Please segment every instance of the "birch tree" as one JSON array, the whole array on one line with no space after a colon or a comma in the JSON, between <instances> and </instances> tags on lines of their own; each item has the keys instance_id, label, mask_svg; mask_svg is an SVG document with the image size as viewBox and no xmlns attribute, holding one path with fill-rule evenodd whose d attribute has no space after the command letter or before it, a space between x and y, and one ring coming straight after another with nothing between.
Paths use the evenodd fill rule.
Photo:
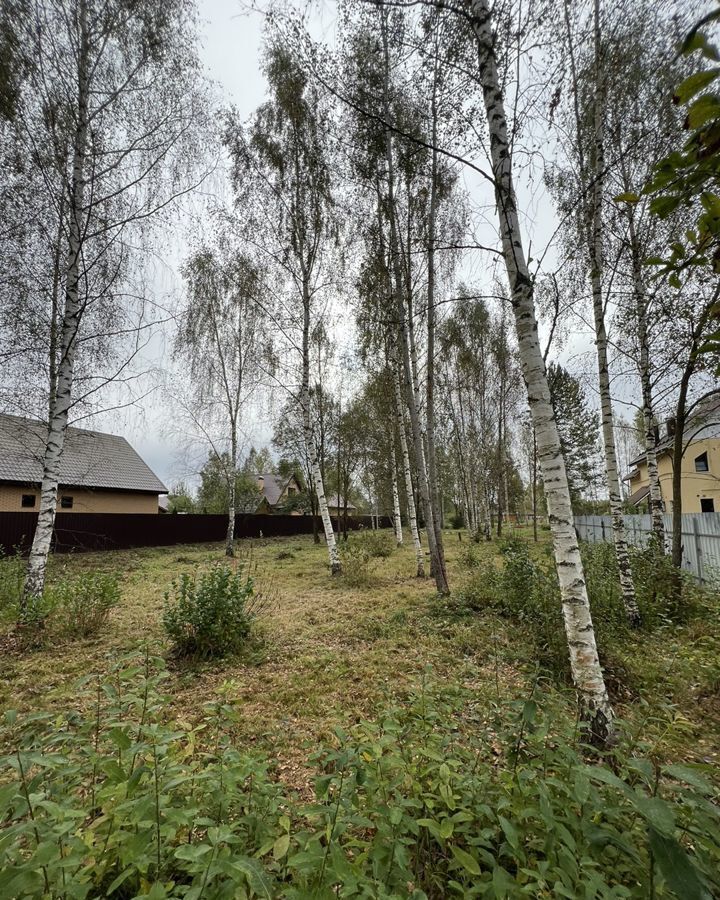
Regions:
<instances>
[{"instance_id":1,"label":"birch tree","mask_svg":"<svg viewBox=\"0 0 720 900\"><path fill-rule=\"evenodd\" d=\"M23 168L38 191L23 199L39 239L46 248L43 282L50 287L37 303L49 302L52 308L39 310L38 320L48 324L38 338L46 342L49 375L47 393L48 435L44 451L39 517L29 557L22 616L33 598L42 594L55 517L59 474L67 426L74 406L79 402L77 375L88 358L85 342L106 362L128 332L124 318L132 292L127 283L138 257L134 241L149 242L151 223L178 195L192 187L191 174L195 166L189 147L197 148L197 124L202 120L194 42L193 6L183 0L175 0L160 7L144 0L131 4L118 0L53 0L28 4L28 14L18 21L18 44L25 68L14 117L14 138L24 154ZM84 398L124 372L142 343L138 341L113 375L100 376L89 368ZM92 329L100 322L101 335Z\"/></svg>"},{"instance_id":2,"label":"birch tree","mask_svg":"<svg viewBox=\"0 0 720 900\"><path fill-rule=\"evenodd\" d=\"M577 186L575 195L579 202L581 223L579 228L587 258L588 271L591 288L597 362L606 481L613 526L613 533L622 597L627 620L632 627L640 626L640 613L637 605L623 517L622 498L617 462L605 306L604 277L606 273L603 212L606 170L605 147L606 115L606 77L600 0L593 0L590 17L592 40L592 59L585 62L590 73L588 96L581 96L574 35L569 3L564 0L564 11L574 127L573 164L577 166Z\"/></svg>"},{"instance_id":3,"label":"birch tree","mask_svg":"<svg viewBox=\"0 0 720 900\"><path fill-rule=\"evenodd\" d=\"M256 400L263 370L263 357L267 342L259 299L261 283L259 271L253 259L245 252L234 250L222 237L215 246L200 247L185 263L183 270L188 296L187 306L182 314L176 342L180 357L187 362L193 397L194 419L223 469L228 495L225 554L233 557L239 446L243 416Z\"/></svg>"},{"instance_id":4,"label":"birch tree","mask_svg":"<svg viewBox=\"0 0 720 900\"><path fill-rule=\"evenodd\" d=\"M257 111L249 128L245 131L233 118L227 129L226 142L233 161L233 178L237 206L245 218L255 216L258 247L268 264L276 266L284 275L293 306L300 313L294 318L301 338L293 347L300 354L299 402L302 412L305 444L320 515L322 520L332 575L340 573L341 564L325 493L318 452L316 428L311 412L311 344L318 302L331 276L328 268L333 239L334 218L329 155L320 99L290 51L273 43L266 53L265 66L271 97Z\"/></svg>"},{"instance_id":5,"label":"birch tree","mask_svg":"<svg viewBox=\"0 0 720 900\"><path fill-rule=\"evenodd\" d=\"M613 734L613 714L598 656L582 563L573 523L569 486L557 428L553 413L543 357L538 340L533 286L524 249L513 176L513 160L506 115L504 90L499 76L492 13L487 0L469 0L470 24L477 40L479 79L482 90L489 132L492 169L502 247L529 405L537 441L559 582L573 680L578 692L583 717L594 739L601 743L607 742Z\"/></svg>"}]
</instances>

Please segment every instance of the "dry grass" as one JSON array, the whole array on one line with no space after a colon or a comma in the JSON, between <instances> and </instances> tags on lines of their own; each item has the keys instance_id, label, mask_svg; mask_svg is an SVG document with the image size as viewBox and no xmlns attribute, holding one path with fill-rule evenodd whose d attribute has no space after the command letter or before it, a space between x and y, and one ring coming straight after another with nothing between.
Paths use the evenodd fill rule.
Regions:
<instances>
[{"instance_id":1,"label":"dry grass","mask_svg":"<svg viewBox=\"0 0 720 900\"><path fill-rule=\"evenodd\" d=\"M432 581L415 579L413 551L408 546L379 561L366 587L354 587L328 574L326 550L307 536L244 542L240 550L270 601L258 626L259 639L241 659L197 666L172 666L167 688L179 721L194 721L205 703L223 696L241 712L240 741L273 753L285 778L301 786L308 744L315 746L338 726L346 727L359 718L373 714L389 695L401 699L421 682L430 666L435 678L471 685L480 697L491 699L497 692L521 695L533 675L532 653L516 627L489 614L469 619L444 618L431 614L436 604ZM187 546L56 557L52 562L51 578L88 569L120 572L123 598L104 633L93 639L59 643L51 641L43 649L24 654L5 654L0 661L0 704L20 709L64 707L76 700L75 684L78 678L107 669L109 661L147 643L161 653L167 652L161 621L164 592L175 577L223 560L221 544ZM711 753L720 727L706 707L681 710L687 724L672 755L703 742L703 753ZM455 586L465 577L458 558L462 546L453 532L447 532L447 562ZM638 703L624 710L629 717L647 716L648 708ZM660 641L651 636L645 640L654 653L661 654ZM670 710L653 725L659 736L666 725ZM494 555L496 545L480 545L482 554Z\"/></svg>"}]
</instances>

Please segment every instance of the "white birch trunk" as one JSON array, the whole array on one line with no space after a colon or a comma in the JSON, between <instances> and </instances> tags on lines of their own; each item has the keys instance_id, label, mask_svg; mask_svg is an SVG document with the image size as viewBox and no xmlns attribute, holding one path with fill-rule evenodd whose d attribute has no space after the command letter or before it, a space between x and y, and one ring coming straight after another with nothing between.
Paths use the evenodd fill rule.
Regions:
<instances>
[{"instance_id":1,"label":"white birch trunk","mask_svg":"<svg viewBox=\"0 0 720 900\"><path fill-rule=\"evenodd\" d=\"M309 381L310 371L309 348L310 318L310 293L305 279L303 285L303 343L302 347L303 359L301 397L305 444L308 457L320 514L328 550L330 568L333 575L340 574L341 566L339 553L326 498L318 457L317 447L315 442L311 418Z\"/></svg>"},{"instance_id":2,"label":"white birch trunk","mask_svg":"<svg viewBox=\"0 0 720 900\"><path fill-rule=\"evenodd\" d=\"M471 0L472 26L478 42L479 69L490 136L490 144L503 253L509 282L523 372L528 392L528 400L537 437L539 460L543 474L573 680L579 695L582 715L594 740L606 744L613 734L613 716L598 656L583 569L574 527L567 476L551 402L542 353L539 345L532 282L525 257L512 175L512 167L503 92L498 76L489 0Z\"/></svg>"},{"instance_id":3,"label":"white birch trunk","mask_svg":"<svg viewBox=\"0 0 720 900\"><path fill-rule=\"evenodd\" d=\"M437 187L438 175L437 126L438 121L437 100L439 53L437 26L435 36L435 50L432 96L431 95L432 145L430 187L430 198L428 215L427 290L427 346L426 401L427 443L427 469L432 517L438 556L441 566L445 569L444 549L442 527L442 512L438 486L435 441L435 335L436 330L435 289L436 278L435 263L435 242L438 207Z\"/></svg>"},{"instance_id":4,"label":"white birch trunk","mask_svg":"<svg viewBox=\"0 0 720 900\"><path fill-rule=\"evenodd\" d=\"M236 506L237 459L237 443L236 426L233 421L231 441L231 455L230 464L228 500L228 519L226 537L225 555L228 557L234 557L234 537Z\"/></svg>"},{"instance_id":5,"label":"white birch trunk","mask_svg":"<svg viewBox=\"0 0 720 900\"><path fill-rule=\"evenodd\" d=\"M77 119L73 144L72 180L69 202L69 233L64 306L61 331L60 354L55 377L54 393L51 397L47 439L44 453L39 514L30 554L20 613L22 619L27 617L31 600L43 594L56 513L60 467L72 400L77 339L82 315L82 303L80 295L81 260L84 231L84 204L86 181L86 164L88 137L89 56L86 2L81 0L79 7L79 19L81 35L78 57L78 72Z\"/></svg>"},{"instance_id":6,"label":"white birch trunk","mask_svg":"<svg viewBox=\"0 0 720 900\"><path fill-rule=\"evenodd\" d=\"M602 428L607 485L612 518L613 534L623 603L627 620L632 627L639 627L641 618L636 599L624 522L617 460L612 403L602 282L603 262L603 228L602 213L604 178L605 83L600 60L600 35L599 0L594 1L595 66L594 128L592 158L592 189L587 218L587 235L591 269L591 279L598 368Z\"/></svg>"},{"instance_id":7,"label":"white birch trunk","mask_svg":"<svg viewBox=\"0 0 720 900\"><path fill-rule=\"evenodd\" d=\"M391 457L392 473L393 514L394 520L394 526L396 543L399 548L403 545L403 537L397 474L397 464L394 444L393 443Z\"/></svg>"},{"instance_id":8,"label":"white birch trunk","mask_svg":"<svg viewBox=\"0 0 720 900\"><path fill-rule=\"evenodd\" d=\"M393 376L395 399L396 413L406 493L406 500L408 515L408 520L416 556L416 573L419 578L425 578L424 557L417 520L417 516L414 495L410 462L409 451L406 434L404 410L401 393L399 377L396 366L394 366Z\"/></svg>"},{"instance_id":9,"label":"white birch trunk","mask_svg":"<svg viewBox=\"0 0 720 900\"><path fill-rule=\"evenodd\" d=\"M449 589L444 561L437 542L425 458L424 438L420 417L419 397L414 376L411 348L412 333L403 296L403 278L399 260L400 244L396 215L395 172L390 129L385 130L385 146L388 194L387 202L390 231L390 261L392 276L395 311L398 317L398 334L400 355L414 446L419 490L425 519L427 537L431 561L431 571L440 594L449 594ZM382 36L385 64L383 94L383 103L386 120L390 122L389 87L389 57L387 31L387 22L383 20Z\"/></svg>"},{"instance_id":10,"label":"white birch trunk","mask_svg":"<svg viewBox=\"0 0 720 900\"><path fill-rule=\"evenodd\" d=\"M653 532L660 550L665 552L665 533L662 497L656 451L657 440L654 426L652 384L652 374L647 323L648 299L642 269L642 261L635 228L634 210L631 204L627 204L630 244L638 328L638 339L640 347L639 368L643 406L644 437L649 483L649 505Z\"/></svg>"}]
</instances>

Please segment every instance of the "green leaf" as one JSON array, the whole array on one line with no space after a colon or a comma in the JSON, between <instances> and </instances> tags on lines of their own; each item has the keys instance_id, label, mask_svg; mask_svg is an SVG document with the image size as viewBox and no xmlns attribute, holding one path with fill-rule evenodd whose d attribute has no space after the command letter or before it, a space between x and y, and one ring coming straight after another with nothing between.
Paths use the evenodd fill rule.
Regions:
<instances>
[{"instance_id":1,"label":"green leaf","mask_svg":"<svg viewBox=\"0 0 720 900\"><path fill-rule=\"evenodd\" d=\"M636 808L646 820L648 824L660 833L670 837L674 834L675 826L675 820L671 807L663 800L657 797L636 796L634 802Z\"/></svg>"},{"instance_id":2,"label":"green leaf","mask_svg":"<svg viewBox=\"0 0 720 900\"><path fill-rule=\"evenodd\" d=\"M531 725L534 723L537 710L537 703L532 700L527 700L523 706L522 716L526 724Z\"/></svg>"},{"instance_id":3,"label":"green leaf","mask_svg":"<svg viewBox=\"0 0 720 900\"><path fill-rule=\"evenodd\" d=\"M136 871L133 866L129 866L114 879L107 889L106 894L109 897L117 888L121 886L126 879Z\"/></svg>"},{"instance_id":4,"label":"green leaf","mask_svg":"<svg viewBox=\"0 0 720 900\"><path fill-rule=\"evenodd\" d=\"M666 217L676 210L680 203L680 198L676 196L666 195L660 195L652 199L650 207L652 213L662 218Z\"/></svg>"},{"instance_id":5,"label":"green leaf","mask_svg":"<svg viewBox=\"0 0 720 900\"><path fill-rule=\"evenodd\" d=\"M717 79L720 74L720 68L715 67L703 71L697 72L684 79L677 88L673 99L677 103L684 105L697 94Z\"/></svg>"},{"instance_id":6,"label":"green leaf","mask_svg":"<svg viewBox=\"0 0 720 900\"><path fill-rule=\"evenodd\" d=\"M695 770L687 766L677 765L669 765L663 767L663 773L677 780L691 785L708 794L713 794L714 790L713 786ZM715 336L711 335L710 338L716 337L720 341L720 331Z\"/></svg>"},{"instance_id":7,"label":"green leaf","mask_svg":"<svg viewBox=\"0 0 720 900\"><path fill-rule=\"evenodd\" d=\"M277 860L282 859L288 852L290 841L290 835L287 832L276 839L273 848L273 857Z\"/></svg>"},{"instance_id":8,"label":"green leaf","mask_svg":"<svg viewBox=\"0 0 720 900\"><path fill-rule=\"evenodd\" d=\"M685 40L680 51L682 55L688 55L696 50L700 50L705 57L715 61L719 61L720 57L714 45L710 44L705 35L696 29L693 29Z\"/></svg>"},{"instance_id":9,"label":"green leaf","mask_svg":"<svg viewBox=\"0 0 720 900\"><path fill-rule=\"evenodd\" d=\"M708 94L700 97L691 104L688 109L688 127L692 130L697 130L716 118L720 117L720 100L714 95Z\"/></svg>"},{"instance_id":10,"label":"green leaf","mask_svg":"<svg viewBox=\"0 0 720 900\"><path fill-rule=\"evenodd\" d=\"M441 821L440 826L440 834L443 839L447 839L451 837L453 833L454 829L454 824L452 820L448 818L446 818Z\"/></svg>"},{"instance_id":11,"label":"green leaf","mask_svg":"<svg viewBox=\"0 0 720 900\"><path fill-rule=\"evenodd\" d=\"M253 891L260 896L272 900L274 895L272 891L272 885L266 873L262 867L257 861L247 857L239 856L235 856L229 864L230 868L234 869L240 872L244 875Z\"/></svg>"},{"instance_id":12,"label":"green leaf","mask_svg":"<svg viewBox=\"0 0 720 900\"><path fill-rule=\"evenodd\" d=\"M208 844L190 844L184 843L177 848L174 853L174 858L192 862L196 862L208 853L213 848Z\"/></svg>"},{"instance_id":13,"label":"green leaf","mask_svg":"<svg viewBox=\"0 0 720 900\"><path fill-rule=\"evenodd\" d=\"M468 872L473 875L480 875L481 870L478 861L466 851L456 846L452 846L451 850L456 861Z\"/></svg>"},{"instance_id":14,"label":"green leaf","mask_svg":"<svg viewBox=\"0 0 720 900\"><path fill-rule=\"evenodd\" d=\"M517 849L519 845L518 831L512 823L503 816L499 816L499 821L503 831L510 845L513 849Z\"/></svg>"},{"instance_id":15,"label":"green leaf","mask_svg":"<svg viewBox=\"0 0 720 900\"><path fill-rule=\"evenodd\" d=\"M121 750L125 750L129 749L131 745L131 741L127 734L120 727L114 727L108 732L108 736L113 743Z\"/></svg>"},{"instance_id":16,"label":"green leaf","mask_svg":"<svg viewBox=\"0 0 720 900\"><path fill-rule=\"evenodd\" d=\"M616 203L624 202L631 203L635 203L639 202L640 197L637 193L630 191L621 193L613 198Z\"/></svg>"},{"instance_id":17,"label":"green leaf","mask_svg":"<svg viewBox=\"0 0 720 900\"><path fill-rule=\"evenodd\" d=\"M675 838L666 836L650 827L648 832L649 842L658 867L676 896L682 900L711 900L711 896L702 883L698 873L687 854Z\"/></svg>"}]
</instances>

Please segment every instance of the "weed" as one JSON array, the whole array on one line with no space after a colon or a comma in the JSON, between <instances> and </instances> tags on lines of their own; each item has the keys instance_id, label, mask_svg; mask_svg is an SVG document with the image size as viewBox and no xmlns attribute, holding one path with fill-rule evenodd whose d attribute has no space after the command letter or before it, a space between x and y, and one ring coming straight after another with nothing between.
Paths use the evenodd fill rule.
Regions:
<instances>
[{"instance_id":1,"label":"weed","mask_svg":"<svg viewBox=\"0 0 720 900\"><path fill-rule=\"evenodd\" d=\"M348 544L362 548L371 558L386 558L390 557L395 549L395 544L391 536L384 531L378 530L365 530L354 533L350 538Z\"/></svg>"},{"instance_id":2,"label":"weed","mask_svg":"<svg viewBox=\"0 0 720 900\"><path fill-rule=\"evenodd\" d=\"M165 676L160 658L125 658L102 680L85 679L86 714L5 715L0 803L0 895L7 897L398 897L439 900L450 895L490 897L711 897L720 889L719 809L717 791L700 767L663 765L628 731L607 763L579 745L571 721L557 721L537 686L529 696L478 709L471 691L440 689L429 676L400 706L389 702L376 722L363 720L348 731L338 728L313 754L315 802L305 804L278 782L267 761L236 746L240 717L232 702L232 684L223 687L196 727L168 724L168 701L161 692ZM469 723L470 732L460 739L460 727Z\"/></svg>"},{"instance_id":3,"label":"weed","mask_svg":"<svg viewBox=\"0 0 720 900\"><path fill-rule=\"evenodd\" d=\"M52 585L48 592L52 600L54 614L59 621L60 630L72 636L87 637L96 634L107 624L110 612L121 601L118 575L98 572L88 572L71 579L64 579Z\"/></svg>"}]
</instances>

